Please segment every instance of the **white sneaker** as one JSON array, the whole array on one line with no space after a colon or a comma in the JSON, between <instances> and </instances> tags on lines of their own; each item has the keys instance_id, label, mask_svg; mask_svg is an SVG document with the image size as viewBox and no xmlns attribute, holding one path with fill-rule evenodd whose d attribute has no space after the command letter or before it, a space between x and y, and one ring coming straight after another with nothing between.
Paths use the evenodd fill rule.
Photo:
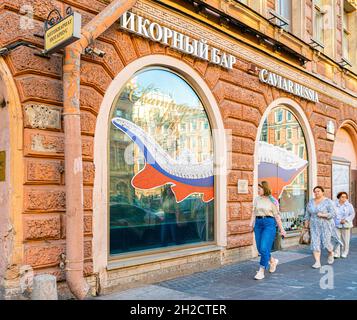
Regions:
<instances>
[{"instance_id":1,"label":"white sneaker","mask_svg":"<svg viewBox=\"0 0 357 320\"><path fill-rule=\"evenodd\" d=\"M347 255L346 254L342 254L341 257L342 258L347 258Z\"/></svg>"},{"instance_id":2,"label":"white sneaker","mask_svg":"<svg viewBox=\"0 0 357 320\"><path fill-rule=\"evenodd\" d=\"M315 262L314 266L313 264L312 267L312 268L317 269L321 268L321 263Z\"/></svg>"},{"instance_id":3,"label":"white sneaker","mask_svg":"<svg viewBox=\"0 0 357 320\"><path fill-rule=\"evenodd\" d=\"M277 264L278 266L279 261L278 259L274 259L274 262L269 264L271 265L270 266L269 271L270 273L274 273L276 270Z\"/></svg>"},{"instance_id":4,"label":"white sneaker","mask_svg":"<svg viewBox=\"0 0 357 320\"><path fill-rule=\"evenodd\" d=\"M331 264L330 265L334 263L334 255L329 255L328 258L327 262L329 263L327 264Z\"/></svg>"},{"instance_id":5,"label":"white sneaker","mask_svg":"<svg viewBox=\"0 0 357 320\"><path fill-rule=\"evenodd\" d=\"M334 254L334 258L340 258L340 255Z\"/></svg>"},{"instance_id":6,"label":"white sneaker","mask_svg":"<svg viewBox=\"0 0 357 320\"><path fill-rule=\"evenodd\" d=\"M255 276L254 278L257 280L261 280L265 278L264 272L263 270L259 270Z\"/></svg>"}]
</instances>

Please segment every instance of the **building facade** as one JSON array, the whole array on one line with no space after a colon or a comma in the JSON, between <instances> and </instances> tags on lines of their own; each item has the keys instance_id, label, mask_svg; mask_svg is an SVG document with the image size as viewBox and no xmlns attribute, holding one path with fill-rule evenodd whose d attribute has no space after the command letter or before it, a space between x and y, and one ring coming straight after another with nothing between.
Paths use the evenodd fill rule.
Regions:
<instances>
[{"instance_id":1,"label":"building facade","mask_svg":"<svg viewBox=\"0 0 357 320\"><path fill-rule=\"evenodd\" d=\"M34 274L55 274L62 296L69 296L66 280L66 170L83 171L83 243L84 275L92 294L103 294L115 289L125 289L145 283L151 283L256 257L251 221L253 200L257 193L258 181L269 180L279 201L283 222L288 234L279 247L296 244L305 206L315 185L324 186L327 197L335 197L338 191L348 191L352 204L357 205L357 34L356 1L338 0L275 0L246 1L212 0L201 1L139 0L89 46L106 54L97 56L92 49L82 52L80 64L80 116L82 155L74 168L66 168L64 113L63 49L50 55L43 55L44 22L54 8L64 17L68 6L81 15L83 28L112 1L96 0L79 0L11 1L3 0L0 4L0 178L0 270L2 293L8 298L20 296L27 292Z\"/></svg>"}]
</instances>

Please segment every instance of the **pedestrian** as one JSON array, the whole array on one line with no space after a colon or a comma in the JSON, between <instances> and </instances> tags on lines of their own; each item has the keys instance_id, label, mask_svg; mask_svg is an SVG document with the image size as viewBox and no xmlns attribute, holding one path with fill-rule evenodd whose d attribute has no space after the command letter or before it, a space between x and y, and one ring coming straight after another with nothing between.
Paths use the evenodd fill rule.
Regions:
<instances>
[{"instance_id":1,"label":"pedestrian","mask_svg":"<svg viewBox=\"0 0 357 320\"><path fill-rule=\"evenodd\" d=\"M321 247L327 249L328 253L328 264L333 264L334 260L334 246L332 242L342 244L338 236L335 226L334 219L336 216L336 209L333 201L324 196L324 188L321 186L316 186L313 190L315 197L308 202L304 218L305 227L310 228L311 240L311 249L316 262L311 266L316 269L321 267Z\"/></svg>"},{"instance_id":2,"label":"pedestrian","mask_svg":"<svg viewBox=\"0 0 357 320\"><path fill-rule=\"evenodd\" d=\"M271 256L271 250L276 234L276 226L278 225L282 236L287 235L282 225L277 204L277 200L271 195L271 190L267 181L262 181L258 186L258 195L254 201L253 210L253 218L252 225L254 222L254 230L257 249L261 257L260 260L260 267L254 278L258 280L264 279L265 275L265 270L270 265L269 271L272 273L275 272L277 265L279 261Z\"/></svg>"},{"instance_id":3,"label":"pedestrian","mask_svg":"<svg viewBox=\"0 0 357 320\"><path fill-rule=\"evenodd\" d=\"M161 246L167 246L170 240L176 244L179 244L178 224L179 214L179 208L172 191L170 185L165 185L162 195L162 209L164 213L163 217L161 217Z\"/></svg>"},{"instance_id":4,"label":"pedestrian","mask_svg":"<svg viewBox=\"0 0 357 320\"><path fill-rule=\"evenodd\" d=\"M352 204L348 200L348 194L345 192L339 192L337 195L337 199L335 203L337 214L335 218L335 223L337 230L337 232L343 244L342 247L342 255L341 252L341 245L337 245L335 251L335 258L347 258L349 251L349 246L351 234L351 230L353 226L353 220L355 216L355 211Z\"/></svg>"}]
</instances>

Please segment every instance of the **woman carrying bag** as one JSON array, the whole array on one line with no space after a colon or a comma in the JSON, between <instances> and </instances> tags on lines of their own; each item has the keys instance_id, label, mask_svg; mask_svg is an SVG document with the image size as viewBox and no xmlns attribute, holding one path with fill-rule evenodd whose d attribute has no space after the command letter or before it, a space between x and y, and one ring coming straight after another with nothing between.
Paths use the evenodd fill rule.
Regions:
<instances>
[{"instance_id":1,"label":"woman carrying bag","mask_svg":"<svg viewBox=\"0 0 357 320\"><path fill-rule=\"evenodd\" d=\"M338 245L335 250L335 258L347 258L349 251L349 246L351 234L351 230L353 226L353 220L355 216L355 211L352 205L348 200L348 194L345 192L339 192L337 195L337 199L335 203L337 211L337 214L335 218L335 223L337 230L337 232L343 243L342 250L342 255L341 252L341 247L342 246Z\"/></svg>"},{"instance_id":2,"label":"woman carrying bag","mask_svg":"<svg viewBox=\"0 0 357 320\"><path fill-rule=\"evenodd\" d=\"M331 200L324 196L324 188L320 186L316 186L313 190L315 197L308 202L304 219L306 228L310 227L311 241L311 248L315 261L313 268L317 269L321 267L320 256L321 258L321 243L328 252L328 264L333 264L334 260L334 246L332 242L342 244L336 231L334 220L336 216L336 211L334 203Z\"/></svg>"},{"instance_id":3,"label":"woman carrying bag","mask_svg":"<svg viewBox=\"0 0 357 320\"><path fill-rule=\"evenodd\" d=\"M257 249L261 257L260 262L260 267L254 278L257 280L262 280L265 276L265 270L270 265L269 272L275 272L278 263L278 259L274 259L271 255L271 251L276 233L276 225L278 225L282 236L287 235L282 225L277 202L271 195L271 191L267 182L264 181L258 185L258 197L254 200L253 209L253 220L255 217L255 223L252 219L252 224L254 223L254 230Z\"/></svg>"}]
</instances>

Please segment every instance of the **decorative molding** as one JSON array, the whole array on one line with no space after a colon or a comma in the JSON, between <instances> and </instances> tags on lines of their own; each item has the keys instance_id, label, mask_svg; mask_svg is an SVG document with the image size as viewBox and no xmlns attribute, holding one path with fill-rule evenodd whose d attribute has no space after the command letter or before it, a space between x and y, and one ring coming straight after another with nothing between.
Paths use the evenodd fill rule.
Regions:
<instances>
[{"instance_id":1,"label":"decorative molding","mask_svg":"<svg viewBox=\"0 0 357 320\"><path fill-rule=\"evenodd\" d=\"M44 105L34 104L30 104L25 106L24 111L25 109L25 125L32 128L45 129L61 129L61 108L57 107L52 107Z\"/></svg>"}]
</instances>

